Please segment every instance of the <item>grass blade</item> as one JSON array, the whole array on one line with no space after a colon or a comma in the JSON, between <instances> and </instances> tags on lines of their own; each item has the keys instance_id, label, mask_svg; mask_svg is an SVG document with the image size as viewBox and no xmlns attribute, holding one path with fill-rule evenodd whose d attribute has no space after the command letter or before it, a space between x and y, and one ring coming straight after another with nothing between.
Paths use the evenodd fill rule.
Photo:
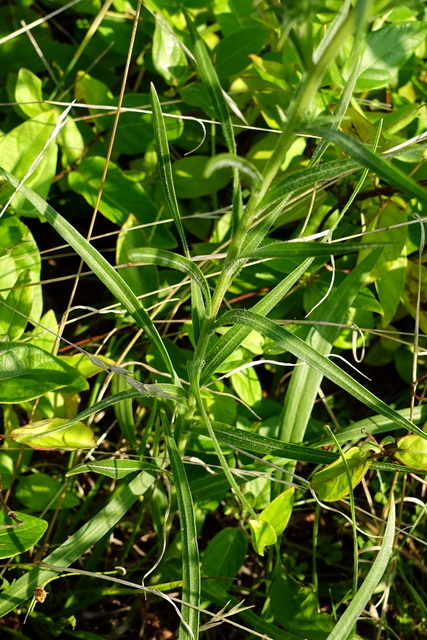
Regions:
<instances>
[{"instance_id":1,"label":"grass blade","mask_svg":"<svg viewBox=\"0 0 427 640\"><path fill-rule=\"evenodd\" d=\"M41 197L25 185L21 185L19 190L35 208L51 225L59 234L76 252L86 263L128 312L133 316L137 323L146 333L148 337L158 349L163 361L175 384L181 386L177 375L174 369L168 353L156 328L148 314L127 284L107 261L83 236ZM19 184L19 180L0 167L0 175L14 187Z\"/></svg>"},{"instance_id":2,"label":"grass blade","mask_svg":"<svg viewBox=\"0 0 427 640\"><path fill-rule=\"evenodd\" d=\"M356 139L342 132L323 127L318 127L314 126L309 128L309 132L322 137L329 141L334 143L343 151L352 157L355 161L368 168L381 178L404 193L411 198L419 198L422 202L427 203L427 190L425 189L401 170L378 155L369 150L367 147Z\"/></svg>"},{"instance_id":3,"label":"grass blade","mask_svg":"<svg viewBox=\"0 0 427 640\"><path fill-rule=\"evenodd\" d=\"M328 257L332 255L338 255L355 253L365 248L370 249L385 245L380 243L376 244L371 243L366 245L358 244L329 243L305 242L292 242L276 242L261 247L249 253L243 255L241 259L272 259L288 257Z\"/></svg>"},{"instance_id":4,"label":"grass blade","mask_svg":"<svg viewBox=\"0 0 427 640\"><path fill-rule=\"evenodd\" d=\"M387 524L382 545L377 557L363 583L345 612L341 617L331 633L328 635L327 640L342 640L348 638L352 631L358 619L375 590L385 571L393 551L393 545L395 530L395 511L394 500L392 496Z\"/></svg>"},{"instance_id":5,"label":"grass blade","mask_svg":"<svg viewBox=\"0 0 427 640\"><path fill-rule=\"evenodd\" d=\"M275 324L272 320L246 310L227 311L216 323L222 325L230 323L243 324L268 337L320 372L325 376L376 412L388 417L403 428L422 437L427 440L427 434L418 427L391 408L329 359L319 353L301 339L284 328Z\"/></svg>"},{"instance_id":6,"label":"grass blade","mask_svg":"<svg viewBox=\"0 0 427 640\"><path fill-rule=\"evenodd\" d=\"M331 351L335 340L340 330L338 325L342 323L357 294L380 256L382 252L377 249L366 257L360 264L356 266L339 287L334 290L325 302L314 314L313 320L320 319L326 323L331 322L331 326L312 327L306 339L307 343L320 354L327 356ZM292 374L280 419L280 439L287 442L300 442L304 440L305 431L309 420L322 378L322 372L306 365L302 365L295 368Z\"/></svg>"},{"instance_id":7,"label":"grass blade","mask_svg":"<svg viewBox=\"0 0 427 640\"><path fill-rule=\"evenodd\" d=\"M131 250L129 254L131 259L137 262L155 264L180 271L189 276L199 287L204 296L207 310L207 315L210 316L211 304L211 299L209 287L206 279L199 267L188 258L172 252L160 249L142 248L136 248Z\"/></svg>"},{"instance_id":8,"label":"grass blade","mask_svg":"<svg viewBox=\"0 0 427 640\"><path fill-rule=\"evenodd\" d=\"M44 563L66 568L82 556L117 524L139 497L145 493L155 481L155 475L146 472L142 472L117 492L103 509L102 509L61 545L45 558ZM35 587L44 585L61 571L35 567L14 582L2 592L2 597L0 601L0 617L2 617L17 607L25 600L33 596Z\"/></svg>"},{"instance_id":9,"label":"grass blade","mask_svg":"<svg viewBox=\"0 0 427 640\"><path fill-rule=\"evenodd\" d=\"M234 326L223 335L219 339L212 349L207 354L205 366L202 370L201 375L201 379L202 385L206 383L222 363L240 344L250 332L250 328L243 326ZM271 311L306 271L313 262L313 257L306 260L290 274L285 278L261 300L253 307L252 311L261 315L265 315Z\"/></svg>"},{"instance_id":10,"label":"grass blade","mask_svg":"<svg viewBox=\"0 0 427 640\"><path fill-rule=\"evenodd\" d=\"M166 444L175 483L179 513L182 548L183 600L196 607L200 607L200 598L201 580L197 539L197 533L192 496L184 466L175 441L172 435L166 414L162 410L162 423L164 430ZM182 619L186 624L181 623L179 636L180 640L197 639L199 626L199 610L182 604Z\"/></svg>"},{"instance_id":11,"label":"grass blade","mask_svg":"<svg viewBox=\"0 0 427 640\"><path fill-rule=\"evenodd\" d=\"M185 255L189 257L189 251L185 234L181 219L179 208L176 196L172 172L167 134L161 107L155 87L151 83L150 97L153 116L153 125L155 134L156 146L160 174L162 185L167 203L179 234Z\"/></svg>"}]
</instances>

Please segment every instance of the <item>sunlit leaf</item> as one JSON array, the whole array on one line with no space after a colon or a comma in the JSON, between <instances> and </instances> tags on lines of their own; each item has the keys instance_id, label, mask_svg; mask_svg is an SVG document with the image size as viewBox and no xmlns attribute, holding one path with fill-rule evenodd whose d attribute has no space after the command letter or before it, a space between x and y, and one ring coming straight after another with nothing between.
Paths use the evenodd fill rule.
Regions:
<instances>
[{"instance_id":1,"label":"sunlit leaf","mask_svg":"<svg viewBox=\"0 0 427 640\"><path fill-rule=\"evenodd\" d=\"M316 493L319 499L328 502L336 501L349 494L350 490L346 467L344 461L340 458L314 475L311 481L311 487ZM353 488L359 483L371 465L371 461L368 455L362 456L359 447L353 447L344 453L351 479L351 483Z\"/></svg>"},{"instance_id":2,"label":"sunlit leaf","mask_svg":"<svg viewBox=\"0 0 427 640\"><path fill-rule=\"evenodd\" d=\"M17 512L16 517L24 523L12 528L0 529L0 559L8 558L24 552L34 546L40 539L48 527L48 522L28 514ZM15 522L9 517L3 509L0 513L0 527L12 525Z\"/></svg>"},{"instance_id":3,"label":"sunlit leaf","mask_svg":"<svg viewBox=\"0 0 427 640\"><path fill-rule=\"evenodd\" d=\"M94 448L96 444L92 430L83 423L79 422L69 425L67 419L57 418L53 418L31 423L23 427L12 430L9 435L14 441L31 447L35 449L79 449Z\"/></svg>"}]
</instances>

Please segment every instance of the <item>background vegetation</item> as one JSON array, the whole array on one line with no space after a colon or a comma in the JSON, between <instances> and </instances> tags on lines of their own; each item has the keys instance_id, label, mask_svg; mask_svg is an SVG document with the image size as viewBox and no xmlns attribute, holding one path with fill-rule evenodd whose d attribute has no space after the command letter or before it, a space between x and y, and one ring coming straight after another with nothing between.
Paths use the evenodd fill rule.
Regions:
<instances>
[{"instance_id":1,"label":"background vegetation","mask_svg":"<svg viewBox=\"0 0 427 640\"><path fill-rule=\"evenodd\" d=\"M425 385L426 343L425 191L426 9L422 0L293 0L196 0L75 0L71 2L18 0L0 6L1 95L0 124L0 398L4 436L0 460L3 509L0 513L1 634L13 638L218 638L292 640L426 638L425 570L425 475L427 460Z\"/></svg>"}]
</instances>

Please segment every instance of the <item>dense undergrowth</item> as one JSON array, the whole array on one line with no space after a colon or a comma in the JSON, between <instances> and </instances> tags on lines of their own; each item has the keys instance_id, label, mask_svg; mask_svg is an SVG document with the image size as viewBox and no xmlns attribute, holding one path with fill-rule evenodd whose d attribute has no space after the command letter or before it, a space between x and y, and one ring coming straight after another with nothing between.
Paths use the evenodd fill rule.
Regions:
<instances>
[{"instance_id":1,"label":"dense undergrowth","mask_svg":"<svg viewBox=\"0 0 427 640\"><path fill-rule=\"evenodd\" d=\"M426 343L425 190L426 11L424 1L340 0L265 1L77 0L71 2L20 0L0 6L1 87L0 136L0 398L4 434L0 462L2 483L0 624L2 637L27 638L267 638L275 640L427 639L425 588L425 475L427 460L425 385Z\"/></svg>"}]
</instances>

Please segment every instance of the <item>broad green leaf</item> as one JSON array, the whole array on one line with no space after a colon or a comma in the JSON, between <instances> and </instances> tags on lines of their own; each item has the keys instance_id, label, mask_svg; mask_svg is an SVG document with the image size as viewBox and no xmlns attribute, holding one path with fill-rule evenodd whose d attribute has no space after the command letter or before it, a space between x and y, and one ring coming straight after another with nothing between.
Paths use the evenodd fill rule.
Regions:
<instances>
[{"instance_id":1,"label":"broad green leaf","mask_svg":"<svg viewBox=\"0 0 427 640\"><path fill-rule=\"evenodd\" d=\"M19 68L15 89L15 101L19 104L18 109L30 118L37 117L40 113L51 110L51 106L44 103L42 93L42 80L28 69L24 68Z\"/></svg>"},{"instance_id":2,"label":"broad green leaf","mask_svg":"<svg viewBox=\"0 0 427 640\"><path fill-rule=\"evenodd\" d=\"M85 71L78 70L76 74L76 79L74 91L75 99L79 102L83 102L89 105L113 105L114 101L114 97L107 85L103 82L93 77ZM109 126L112 120L112 116L103 117L101 118L94 118L94 125L97 131L102 130ZM89 112L95 115L98 113L96 109L89 109Z\"/></svg>"},{"instance_id":3,"label":"broad green leaf","mask_svg":"<svg viewBox=\"0 0 427 640\"><path fill-rule=\"evenodd\" d=\"M98 208L104 216L113 222L121 226L125 223L131 213L135 215L140 223L153 222L157 216L153 203L149 199L141 185L128 177L118 166L110 162L106 181L103 187L102 197ZM102 174L105 163L104 158L92 156L83 160L69 175L69 186L75 192L83 196L90 206L95 206Z\"/></svg>"},{"instance_id":4,"label":"broad green leaf","mask_svg":"<svg viewBox=\"0 0 427 640\"><path fill-rule=\"evenodd\" d=\"M32 344L50 353L53 351L56 338L56 333L58 329L58 323L56 319L54 311L51 309L40 318L40 326L36 326L30 334L27 333L26 342Z\"/></svg>"},{"instance_id":5,"label":"broad green leaf","mask_svg":"<svg viewBox=\"0 0 427 640\"><path fill-rule=\"evenodd\" d=\"M151 150L153 146L154 137L152 117L150 110L150 96L147 94L138 94L126 93L123 99L123 107L129 109L121 114L118 129L114 144L115 150L121 153L134 155L144 153ZM167 104L162 107L164 115L166 133L168 141L173 141L179 139L183 132L184 128L183 120L179 117L181 113L174 103L171 105ZM167 117L169 113L172 117Z\"/></svg>"},{"instance_id":6,"label":"broad green leaf","mask_svg":"<svg viewBox=\"0 0 427 640\"><path fill-rule=\"evenodd\" d=\"M404 225L407 221L407 214L402 207L390 200L381 210L379 215L375 216L374 220L367 228L368 232L378 229L385 229L374 233L369 233L363 239L363 243L377 245L383 242L389 243L383 249L382 254L376 263L366 281L366 284L373 282L383 275L393 269L393 265L399 258L406 243L407 237L407 226ZM367 254L368 249L361 249L358 261L362 261Z\"/></svg>"},{"instance_id":7,"label":"broad green leaf","mask_svg":"<svg viewBox=\"0 0 427 640\"><path fill-rule=\"evenodd\" d=\"M140 461L141 460L118 459L112 458L114 459L100 460L79 465L66 473L67 477L83 473L95 473L106 476L110 478L118 480L123 478L132 473L143 470L149 471L166 472L162 469L159 469L156 465Z\"/></svg>"},{"instance_id":8,"label":"broad green leaf","mask_svg":"<svg viewBox=\"0 0 427 640\"><path fill-rule=\"evenodd\" d=\"M219 577L223 579L216 581L209 580L223 590L225 590L229 588L238 572L244 562L247 549L247 540L242 530L236 527L226 527L214 536L210 541L202 556L202 575L211 578Z\"/></svg>"},{"instance_id":9,"label":"broad green leaf","mask_svg":"<svg viewBox=\"0 0 427 640\"><path fill-rule=\"evenodd\" d=\"M0 529L0 559L9 558L29 550L40 540L47 528L48 522L28 514L19 512L16 513L17 518L24 523L12 528L4 529ZM14 521L7 517L7 512L3 509L0 513L0 526L12 525Z\"/></svg>"},{"instance_id":10,"label":"broad green leaf","mask_svg":"<svg viewBox=\"0 0 427 640\"><path fill-rule=\"evenodd\" d=\"M79 500L76 495L68 491L65 494L62 500L60 500L64 488L64 484L44 473L33 473L33 474L20 477L14 492L17 498L24 506L33 511L42 511L48 508L56 509L59 505L61 509L74 507L79 504Z\"/></svg>"},{"instance_id":11,"label":"broad green leaf","mask_svg":"<svg viewBox=\"0 0 427 640\"><path fill-rule=\"evenodd\" d=\"M58 569L50 569L38 567L31 569L4 590L0 602L0 617L4 616L25 600L33 596L33 591L35 587L46 583L60 573L62 567L67 567L86 553L90 548L101 540L120 520L141 495L145 494L155 481L156 477L149 473L143 472L123 487L118 495L114 494L106 505L101 509L77 531L43 560L46 564L58 567ZM0 518L4 516L2 510ZM23 515L21 519L27 517Z\"/></svg>"},{"instance_id":12,"label":"broad green leaf","mask_svg":"<svg viewBox=\"0 0 427 640\"><path fill-rule=\"evenodd\" d=\"M23 272L29 271L33 283L40 282L41 264L40 253L33 236L27 226L15 216L5 215L1 218L0 231L0 287L5 295L14 286L16 281ZM31 320L39 321L43 306L41 285L33 285L33 303L30 316Z\"/></svg>"},{"instance_id":13,"label":"broad green leaf","mask_svg":"<svg viewBox=\"0 0 427 640\"><path fill-rule=\"evenodd\" d=\"M214 53L216 60L215 68L217 73L220 78L225 78L236 74L242 71L251 63L249 56L251 54L258 54L263 46L268 30L261 24L244 28L222 39L215 48Z\"/></svg>"},{"instance_id":14,"label":"broad green leaf","mask_svg":"<svg viewBox=\"0 0 427 640\"><path fill-rule=\"evenodd\" d=\"M342 614L334 628L328 636L326 640L339 640L346 639L353 636L354 630L354 626L364 610L370 599L373 595L380 581L383 576L393 552L395 537L395 507L393 495L392 494L386 529L381 548L368 574L346 611Z\"/></svg>"},{"instance_id":15,"label":"broad green leaf","mask_svg":"<svg viewBox=\"0 0 427 640\"><path fill-rule=\"evenodd\" d=\"M84 152L84 139L78 127L72 118L68 117L65 124L57 136L57 143L61 149L62 155L61 159L64 166L69 167L74 162L78 161L82 156Z\"/></svg>"},{"instance_id":16,"label":"broad green leaf","mask_svg":"<svg viewBox=\"0 0 427 640\"><path fill-rule=\"evenodd\" d=\"M163 19L156 18L155 29L153 39L152 52L153 64L156 70L170 86L177 86L186 74L186 68L187 64L186 57L177 37L174 34L171 28L164 23Z\"/></svg>"},{"instance_id":17,"label":"broad green leaf","mask_svg":"<svg viewBox=\"0 0 427 640\"><path fill-rule=\"evenodd\" d=\"M129 93L124 94L122 108L129 110L121 113L114 143L115 151L131 155L142 154L152 147L154 137L150 107L150 98L148 94ZM80 102L84 102L89 105L111 105L112 110L117 106L118 98L114 96L106 84L92 77L85 72L79 71L77 75L76 89L75 97ZM183 124L181 118L174 117L165 119L168 140L175 140L182 134ZM97 131L102 133L111 128L114 121L114 115L102 115L102 117L94 117L94 125ZM180 112L175 105L168 105L164 107L164 112L179 116ZM89 108L89 112L95 116L100 116L97 108Z\"/></svg>"},{"instance_id":18,"label":"broad green leaf","mask_svg":"<svg viewBox=\"0 0 427 640\"><path fill-rule=\"evenodd\" d=\"M284 531L292 514L295 490L292 486L278 495L259 515L260 520L268 523L272 527L278 537Z\"/></svg>"},{"instance_id":19,"label":"broad green leaf","mask_svg":"<svg viewBox=\"0 0 427 640\"><path fill-rule=\"evenodd\" d=\"M0 156L3 169L11 172L20 180L24 178L37 156L41 154L50 136L58 118L58 112L52 109L41 113L21 124L0 138ZM57 155L57 147L56 142L52 141L45 150L41 161L26 181L26 185L36 191L42 198L46 198L56 171ZM12 200L12 206L15 211L24 215L34 215L34 207L28 202L22 193L17 193ZM10 186L4 186L0 193L0 204L5 204L14 191Z\"/></svg>"},{"instance_id":20,"label":"broad green leaf","mask_svg":"<svg viewBox=\"0 0 427 640\"><path fill-rule=\"evenodd\" d=\"M227 169L222 169L217 171L209 178L205 178L205 168L209 160L207 156L197 156L191 155L176 161L172 166L172 172L177 198L197 198L203 196L210 195L225 187L231 181L231 172Z\"/></svg>"},{"instance_id":21,"label":"broad green leaf","mask_svg":"<svg viewBox=\"0 0 427 640\"><path fill-rule=\"evenodd\" d=\"M31 447L35 449L65 449L69 450L91 448L96 446L93 433L91 429L81 422L76 422L71 425L69 425L67 420L62 418L54 418L27 424L26 426L15 429L8 434L14 441Z\"/></svg>"},{"instance_id":22,"label":"broad green leaf","mask_svg":"<svg viewBox=\"0 0 427 640\"><path fill-rule=\"evenodd\" d=\"M10 341L18 340L24 332L27 324L27 319L30 315L33 302L33 289L31 285L31 278L29 270L22 272L18 277L15 284L16 288L12 289L6 298L4 305L0 298L0 334L6 335Z\"/></svg>"},{"instance_id":23,"label":"broad green leaf","mask_svg":"<svg viewBox=\"0 0 427 640\"><path fill-rule=\"evenodd\" d=\"M277 536L272 526L268 522L261 520L249 519L248 523L251 530L252 546L253 544L254 549L260 556L264 556L265 547L273 545L277 542Z\"/></svg>"},{"instance_id":24,"label":"broad green leaf","mask_svg":"<svg viewBox=\"0 0 427 640\"><path fill-rule=\"evenodd\" d=\"M237 394L244 402L250 406L252 406L262 400L262 388L255 369L254 366L234 373L230 377L233 386Z\"/></svg>"},{"instance_id":25,"label":"broad green leaf","mask_svg":"<svg viewBox=\"0 0 427 640\"><path fill-rule=\"evenodd\" d=\"M282 574L274 578L269 592L272 610L276 620L288 630L303 638L308 638L312 640L326 640L328 634L333 628L333 622L327 613L319 613L319 603L316 595L311 588L298 583ZM342 636L341 640L345 640L346 636Z\"/></svg>"},{"instance_id":26,"label":"broad green leaf","mask_svg":"<svg viewBox=\"0 0 427 640\"><path fill-rule=\"evenodd\" d=\"M336 501L349 494L350 490L346 468L343 459L339 459L315 474L311 481L311 486L320 500L329 502ZM359 483L371 465L371 461L368 455L362 457L359 447L353 447L344 454L350 474L353 489Z\"/></svg>"},{"instance_id":27,"label":"broad green leaf","mask_svg":"<svg viewBox=\"0 0 427 640\"><path fill-rule=\"evenodd\" d=\"M398 450L393 453L394 457L405 465L419 469L427 470L427 443L425 439L415 435L408 435L398 440Z\"/></svg>"},{"instance_id":28,"label":"broad green leaf","mask_svg":"<svg viewBox=\"0 0 427 640\"><path fill-rule=\"evenodd\" d=\"M77 371L54 356L31 344L17 343L0 343L0 402L7 403L19 403L39 397L50 391L61 389L78 382L82 388L87 388L87 384L82 376Z\"/></svg>"},{"instance_id":29,"label":"broad green leaf","mask_svg":"<svg viewBox=\"0 0 427 640\"><path fill-rule=\"evenodd\" d=\"M259 24L256 18L256 10L253 4L252 0L239 0L238 5L238 9L235 0L215 0L213 7L215 17L221 28L222 33L226 36L239 31L244 27L255 26Z\"/></svg>"},{"instance_id":30,"label":"broad green leaf","mask_svg":"<svg viewBox=\"0 0 427 640\"><path fill-rule=\"evenodd\" d=\"M427 25L423 22L412 21L407 23L389 24L370 33L367 37L365 50L360 63L360 71L355 90L359 92L376 90L396 83L398 71L410 57L418 46L424 42L427 34ZM343 72L345 78L348 72L348 68L345 64Z\"/></svg>"},{"instance_id":31,"label":"broad green leaf","mask_svg":"<svg viewBox=\"0 0 427 640\"><path fill-rule=\"evenodd\" d=\"M376 412L389 417L405 429L427 439L427 435L413 423L407 420L368 390L333 362L320 354L298 337L283 327L276 325L273 321L246 310L227 311L220 319L219 317L218 324L236 323L245 325L271 339L320 372L325 376Z\"/></svg>"},{"instance_id":32,"label":"broad green leaf","mask_svg":"<svg viewBox=\"0 0 427 640\"><path fill-rule=\"evenodd\" d=\"M174 382L180 385L169 356L155 326L142 305L124 281L103 256L91 246L89 242L70 224L33 191L22 184L20 191L48 221L90 267L111 292L123 305L145 331L152 342L157 348ZM0 174L15 187L18 183L17 178L0 168Z\"/></svg>"},{"instance_id":33,"label":"broad green leaf","mask_svg":"<svg viewBox=\"0 0 427 640\"><path fill-rule=\"evenodd\" d=\"M397 310L403 294L405 282L407 265L407 257L401 256L392 263L387 271L381 275L376 282L376 286L380 302L383 310L382 324L385 328L390 324Z\"/></svg>"}]
</instances>

